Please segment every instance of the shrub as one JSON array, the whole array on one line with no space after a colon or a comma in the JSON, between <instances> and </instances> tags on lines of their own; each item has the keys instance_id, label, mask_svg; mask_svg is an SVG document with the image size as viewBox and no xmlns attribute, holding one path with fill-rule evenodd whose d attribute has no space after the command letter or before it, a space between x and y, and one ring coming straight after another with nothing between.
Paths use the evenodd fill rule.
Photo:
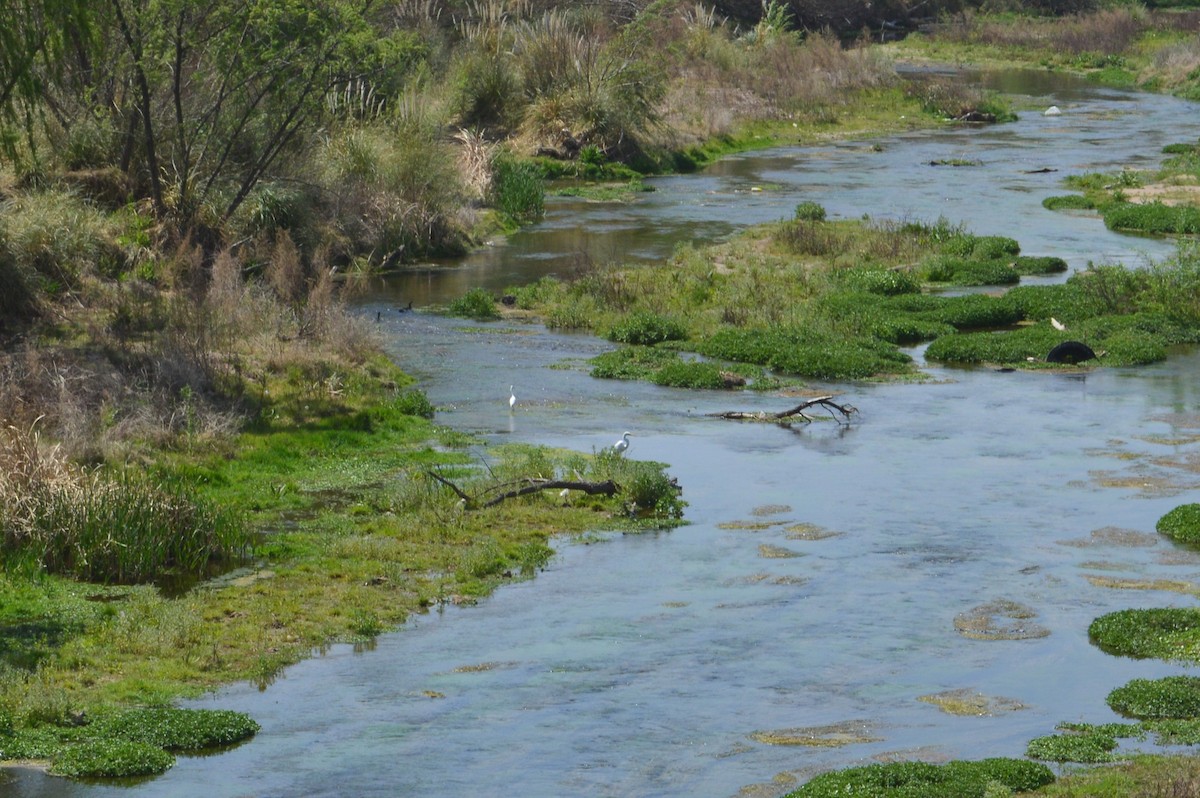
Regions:
<instances>
[{"instance_id":1,"label":"shrub","mask_svg":"<svg viewBox=\"0 0 1200 798\"><path fill-rule=\"evenodd\" d=\"M649 514L659 518L670 519L681 519L686 503L680 498L679 490L675 483L654 463L634 463L635 467L633 475L623 481L621 493L636 512Z\"/></svg>"},{"instance_id":2,"label":"shrub","mask_svg":"<svg viewBox=\"0 0 1200 798\"><path fill-rule=\"evenodd\" d=\"M824 207L818 203L813 201L805 201L798 204L795 209L794 218L798 220L822 222L826 220L826 211Z\"/></svg>"},{"instance_id":3,"label":"shrub","mask_svg":"<svg viewBox=\"0 0 1200 798\"><path fill-rule=\"evenodd\" d=\"M67 747L55 758L50 770L52 774L76 778L109 778L147 776L164 772L174 765L174 756L153 745L123 740L92 741L91 742Z\"/></svg>"},{"instance_id":4,"label":"shrub","mask_svg":"<svg viewBox=\"0 0 1200 798\"><path fill-rule=\"evenodd\" d=\"M107 738L115 738L134 743L145 744L172 751L196 751L228 745L248 739L259 731L259 725L246 714L229 710L209 710L170 708L153 708L127 711L96 722L92 730Z\"/></svg>"},{"instance_id":5,"label":"shrub","mask_svg":"<svg viewBox=\"0 0 1200 798\"><path fill-rule=\"evenodd\" d=\"M514 223L530 222L540 219L544 213L544 202L545 188L537 166L527 161L518 160L508 155L502 155L497 157L493 165L492 188L492 201L495 207Z\"/></svg>"},{"instance_id":6,"label":"shrub","mask_svg":"<svg viewBox=\"0 0 1200 798\"><path fill-rule=\"evenodd\" d=\"M496 306L495 300L491 293L483 288L477 287L470 290L461 297L451 302L446 313L450 315L484 321L492 320L500 318L500 313Z\"/></svg>"},{"instance_id":7,"label":"shrub","mask_svg":"<svg viewBox=\"0 0 1200 798\"><path fill-rule=\"evenodd\" d=\"M611 341L627 344L650 345L672 340L681 340L686 338L687 332L683 324L674 318L647 311L636 311L620 321L609 330L607 337Z\"/></svg>"},{"instance_id":8,"label":"shrub","mask_svg":"<svg viewBox=\"0 0 1200 798\"><path fill-rule=\"evenodd\" d=\"M1019 242L1011 238L999 236L978 236L966 233L962 233L947 240L941 247L942 253L978 260L992 260L1016 257L1020 252Z\"/></svg>"},{"instance_id":9,"label":"shrub","mask_svg":"<svg viewBox=\"0 0 1200 798\"><path fill-rule=\"evenodd\" d=\"M1054 775L1045 765L1016 759L995 758L972 762L954 761L941 765L918 762L902 762L875 764L821 774L786 798L837 798L848 795L860 795L875 798L983 798L993 782L1014 792L1029 792L1054 781Z\"/></svg>"},{"instance_id":10,"label":"shrub","mask_svg":"<svg viewBox=\"0 0 1200 798\"><path fill-rule=\"evenodd\" d=\"M1200 503L1188 503L1176 507L1161 517L1156 524L1156 531L1180 542L1187 543L1200 543Z\"/></svg>"},{"instance_id":11,"label":"shrub","mask_svg":"<svg viewBox=\"0 0 1200 798\"><path fill-rule=\"evenodd\" d=\"M393 404L401 414L431 419L435 416L435 409L425 393L418 389L410 389L397 396Z\"/></svg>"},{"instance_id":12,"label":"shrub","mask_svg":"<svg viewBox=\"0 0 1200 798\"><path fill-rule=\"evenodd\" d=\"M1150 609L1129 609L1103 615L1092 622L1088 630L1091 641L1106 653L1137 658L1153 658L1172 660L1194 661L1200 650L1200 608L1154 608Z\"/></svg>"},{"instance_id":13,"label":"shrub","mask_svg":"<svg viewBox=\"0 0 1200 798\"><path fill-rule=\"evenodd\" d=\"M1200 677L1186 676L1171 676L1153 680L1135 679L1109 693L1106 700L1111 709L1122 716L1140 719L1183 719L1200 718Z\"/></svg>"},{"instance_id":14,"label":"shrub","mask_svg":"<svg viewBox=\"0 0 1200 798\"><path fill-rule=\"evenodd\" d=\"M996 260L983 260L952 255L940 255L928 259L920 265L918 272L924 279L930 282L964 286L993 285L1011 285L1019 282L1020 276L1007 262Z\"/></svg>"}]
</instances>

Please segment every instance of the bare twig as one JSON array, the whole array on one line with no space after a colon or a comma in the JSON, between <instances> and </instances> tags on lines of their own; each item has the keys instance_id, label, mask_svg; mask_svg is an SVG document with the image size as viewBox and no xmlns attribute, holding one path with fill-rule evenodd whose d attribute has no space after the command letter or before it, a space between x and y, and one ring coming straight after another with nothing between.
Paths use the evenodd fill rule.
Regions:
<instances>
[{"instance_id":1,"label":"bare twig","mask_svg":"<svg viewBox=\"0 0 1200 798\"><path fill-rule=\"evenodd\" d=\"M762 412L729 411L707 414L711 416L733 420L768 421L786 425L795 420L801 420L805 423L810 423L814 420L802 411L815 406L824 407L838 423L848 423L852 414L858 412L856 408L847 404L839 404L832 401L832 395L827 395L810 399L790 409L774 413ZM843 417L839 420L834 411Z\"/></svg>"},{"instance_id":2,"label":"bare twig","mask_svg":"<svg viewBox=\"0 0 1200 798\"><path fill-rule=\"evenodd\" d=\"M487 507L494 506L508 499L549 489L559 489L578 490L590 495L599 494L611 496L617 492L618 486L611 480L600 482L553 480L538 478L528 478L528 484L521 488L505 492L485 502L482 506Z\"/></svg>"}]
</instances>

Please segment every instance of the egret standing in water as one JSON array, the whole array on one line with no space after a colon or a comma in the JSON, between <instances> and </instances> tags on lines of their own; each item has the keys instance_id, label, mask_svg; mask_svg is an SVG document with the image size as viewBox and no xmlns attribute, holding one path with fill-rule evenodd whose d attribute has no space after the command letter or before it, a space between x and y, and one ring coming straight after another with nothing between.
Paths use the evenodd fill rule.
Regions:
<instances>
[{"instance_id":1,"label":"egret standing in water","mask_svg":"<svg viewBox=\"0 0 1200 798\"><path fill-rule=\"evenodd\" d=\"M620 454L627 450L630 444L629 443L630 432L625 431L621 439L616 442L613 446L613 450L618 454Z\"/></svg>"},{"instance_id":2,"label":"egret standing in water","mask_svg":"<svg viewBox=\"0 0 1200 798\"><path fill-rule=\"evenodd\" d=\"M517 400L513 391L514 386L510 385L510 396L508 401L510 409L510 412L512 412L515 406Z\"/></svg>"}]
</instances>

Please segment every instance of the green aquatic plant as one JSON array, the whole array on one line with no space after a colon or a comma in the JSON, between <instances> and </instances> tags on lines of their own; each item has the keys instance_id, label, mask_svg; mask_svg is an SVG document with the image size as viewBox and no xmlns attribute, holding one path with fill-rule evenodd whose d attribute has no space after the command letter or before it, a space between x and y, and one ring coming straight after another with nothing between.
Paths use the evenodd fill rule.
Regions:
<instances>
[{"instance_id":1,"label":"green aquatic plant","mask_svg":"<svg viewBox=\"0 0 1200 798\"><path fill-rule=\"evenodd\" d=\"M474 319L480 321L486 321L500 318L500 313L496 306L495 299L491 293L482 287L471 288L467 293L451 302L447 309L447 313L452 316Z\"/></svg>"},{"instance_id":2,"label":"green aquatic plant","mask_svg":"<svg viewBox=\"0 0 1200 798\"><path fill-rule=\"evenodd\" d=\"M636 311L615 324L607 333L606 337L613 342L626 344L649 345L686 338L687 330L683 323L673 317L647 311Z\"/></svg>"},{"instance_id":3,"label":"green aquatic plant","mask_svg":"<svg viewBox=\"0 0 1200 798\"><path fill-rule=\"evenodd\" d=\"M838 272L837 276L842 285L851 292L861 292L886 296L920 293L921 283L907 269L894 269L855 267Z\"/></svg>"},{"instance_id":4,"label":"green aquatic plant","mask_svg":"<svg viewBox=\"0 0 1200 798\"><path fill-rule=\"evenodd\" d=\"M148 776L163 773L174 765L174 756L154 745L117 739L119 740L99 740L67 747L54 759L49 772L55 775L77 778L108 778Z\"/></svg>"},{"instance_id":5,"label":"green aquatic plant","mask_svg":"<svg viewBox=\"0 0 1200 798\"><path fill-rule=\"evenodd\" d=\"M1188 503L1176 507L1161 517L1156 524L1156 531L1181 543L1200 543L1200 503Z\"/></svg>"},{"instance_id":6,"label":"green aquatic plant","mask_svg":"<svg viewBox=\"0 0 1200 798\"><path fill-rule=\"evenodd\" d=\"M1066 733L1043 736L1030 740L1026 749L1026 756L1032 759L1057 762L1068 762L1092 764L1116 761L1117 757L1112 753L1117 747L1117 738L1100 727L1090 727Z\"/></svg>"},{"instance_id":7,"label":"green aquatic plant","mask_svg":"<svg viewBox=\"0 0 1200 798\"><path fill-rule=\"evenodd\" d=\"M965 286L1004 285L1013 285L1019 282L1020 276L1007 262L966 257L955 255L938 255L923 261L917 268L917 273L925 282Z\"/></svg>"},{"instance_id":8,"label":"green aquatic plant","mask_svg":"<svg viewBox=\"0 0 1200 798\"><path fill-rule=\"evenodd\" d=\"M1066 261L1061 258L1053 256L1026 256L1022 255L1016 257L1012 263L1012 268L1019 274L1025 276L1044 275L1065 272L1068 268Z\"/></svg>"},{"instance_id":9,"label":"green aquatic plant","mask_svg":"<svg viewBox=\"0 0 1200 798\"><path fill-rule=\"evenodd\" d=\"M1153 608L1149 609L1127 609L1100 616L1089 625L1088 633L1091 641L1106 653L1137 658L1154 658L1172 661L1196 661L1200 650L1200 608Z\"/></svg>"},{"instance_id":10,"label":"green aquatic plant","mask_svg":"<svg viewBox=\"0 0 1200 798\"><path fill-rule=\"evenodd\" d=\"M1097 207L1096 201L1087 196L1079 194L1073 194L1071 195L1062 195L1047 197L1042 202L1043 207L1049 210L1095 210Z\"/></svg>"},{"instance_id":11,"label":"green aquatic plant","mask_svg":"<svg viewBox=\"0 0 1200 798\"><path fill-rule=\"evenodd\" d=\"M1152 680L1135 679L1109 693L1106 700L1111 709L1123 716L1140 719L1200 719L1200 677L1186 676L1172 676Z\"/></svg>"},{"instance_id":12,"label":"green aquatic plant","mask_svg":"<svg viewBox=\"0 0 1200 798\"><path fill-rule=\"evenodd\" d=\"M789 328L722 329L707 339L694 345L695 350L711 357L757 364L788 373L818 379L863 379L882 374L902 374L912 371L911 358L883 342L865 337L843 338L811 329Z\"/></svg>"},{"instance_id":13,"label":"green aquatic plant","mask_svg":"<svg viewBox=\"0 0 1200 798\"><path fill-rule=\"evenodd\" d=\"M196 751L234 744L254 736L260 729L259 724L244 713L228 710L210 710L171 708L151 708L127 711L96 721L89 730L105 738L117 738L134 742L150 744L169 751Z\"/></svg>"},{"instance_id":14,"label":"green aquatic plant","mask_svg":"<svg viewBox=\"0 0 1200 798\"><path fill-rule=\"evenodd\" d=\"M992 758L976 761L952 761L942 765L920 762L899 762L851 768L819 775L795 791L788 794L785 798L840 798L853 795L881 798L982 798L996 794L995 784L1004 790L1021 793L1033 791L1054 781L1054 773L1043 764L1016 759Z\"/></svg>"}]
</instances>

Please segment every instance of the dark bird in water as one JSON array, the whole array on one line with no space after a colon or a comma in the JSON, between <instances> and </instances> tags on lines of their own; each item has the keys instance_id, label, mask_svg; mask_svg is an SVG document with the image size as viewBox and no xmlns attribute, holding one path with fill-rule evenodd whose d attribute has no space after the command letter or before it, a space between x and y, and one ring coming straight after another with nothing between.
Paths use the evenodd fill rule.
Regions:
<instances>
[{"instance_id":1,"label":"dark bird in water","mask_svg":"<svg viewBox=\"0 0 1200 798\"><path fill-rule=\"evenodd\" d=\"M380 323L382 319L382 315L381 311L377 311L376 318L376 323Z\"/></svg>"},{"instance_id":2,"label":"dark bird in water","mask_svg":"<svg viewBox=\"0 0 1200 798\"><path fill-rule=\"evenodd\" d=\"M413 306L413 302L410 300L406 306L397 308L397 312L403 313L412 310Z\"/></svg>"},{"instance_id":3,"label":"dark bird in water","mask_svg":"<svg viewBox=\"0 0 1200 798\"><path fill-rule=\"evenodd\" d=\"M1087 345L1077 341L1065 341L1052 348L1045 358L1047 362L1054 363L1075 364L1097 358L1096 353Z\"/></svg>"}]
</instances>

